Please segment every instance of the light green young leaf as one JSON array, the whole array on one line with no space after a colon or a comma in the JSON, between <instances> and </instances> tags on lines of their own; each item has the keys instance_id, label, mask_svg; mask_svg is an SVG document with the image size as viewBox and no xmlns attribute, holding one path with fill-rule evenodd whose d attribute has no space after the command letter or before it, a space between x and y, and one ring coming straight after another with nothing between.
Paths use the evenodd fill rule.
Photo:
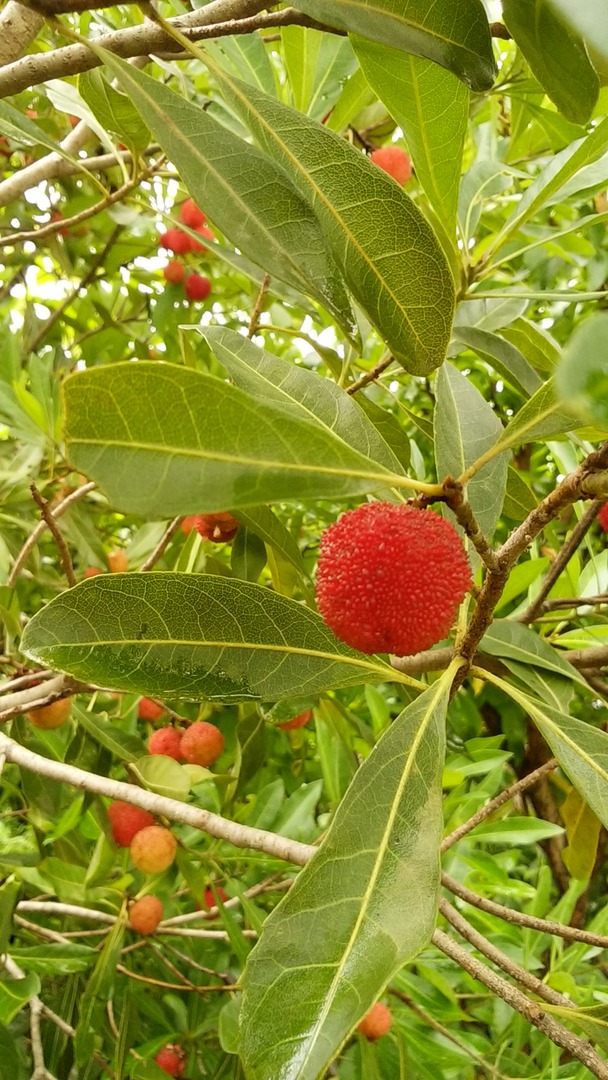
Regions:
<instances>
[{"instance_id":1,"label":"light green young leaf","mask_svg":"<svg viewBox=\"0 0 608 1080\"><path fill-rule=\"evenodd\" d=\"M459 0L458 5L446 0L430 4L425 0L376 0L363 4L358 0L295 0L294 6L321 22L388 46L425 58L448 69L475 91L484 91L491 87L496 71L487 19L482 3L478 0Z\"/></svg>"},{"instance_id":2,"label":"light green young leaf","mask_svg":"<svg viewBox=\"0 0 608 1080\"><path fill-rule=\"evenodd\" d=\"M0 976L0 1025L6 1028L31 998L39 993L41 988L40 980L35 973L31 972L23 978L16 979Z\"/></svg>"},{"instance_id":3,"label":"light green young leaf","mask_svg":"<svg viewBox=\"0 0 608 1080\"><path fill-rule=\"evenodd\" d=\"M414 482L371 461L325 428L299 417L291 407L272 402L263 403L220 379L174 365L150 362L122 363L78 373L67 379L63 387L65 406L65 437L71 465L97 481L113 505L124 511L152 516L201 513L251 506L278 500L306 498L341 498L393 486L415 486ZM283 436L288 424L290 439Z\"/></svg>"},{"instance_id":4,"label":"light green young leaf","mask_svg":"<svg viewBox=\"0 0 608 1080\"><path fill-rule=\"evenodd\" d=\"M606 18L606 10L603 0L587 0L583 3L576 4L569 0L547 0L549 7L553 9L556 15L566 23L576 35L584 39L587 48L597 70L604 75L608 69L608 22Z\"/></svg>"},{"instance_id":5,"label":"light green young leaf","mask_svg":"<svg viewBox=\"0 0 608 1080\"><path fill-rule=\"evenodd\" d=\"M162 699L169 697L230 701L263 700L318 694L328 689L397 677L391 667L379 658L362 655L338 641L316 613L300 604L256 584L220 576L160 572L152 574L112 574L89 579L56 597L32 618L23 634L22 651L57 669L94 683L147 694Z\"/></svg>"},{"instance_id":6,"label":"light green young leaf","mask_svg":"<svg viewBox=\"0 0 608 1080\"><path fill-rule=\"evenodd\" d=\"M78 78L78 89L81 96L106 131L131 147L137 152L146 148L150 141L150 133L129 97L121 93L107 81L99 67L81 74Z\"/></svg>"},{"instance_id":7,"label":"light green young leaf","mask_svg":"<svg viewBox=\"0 0 608 1080\"><path fill-rule=\"evenodd\" d=\"M608 313L594 315L576 328L566 347L557 368L555 378L558 393L563 407L576 414L583 422L597 426L601 430L608 431Z\"/></svg>"},{"instance_id":8,"label":"light green young leaf","mask_svg":"<svg viewBox=\"0 0 608 1080\"><path fill-rule=\"evenodd\" d=\"M291 1080L318 1080L359 1019L369 1009L391 976L426 944L435 925L439 883L438 851L442 830L441 795L445 719L452 669L399 715L356 774L320 848L267 921L261 938L249 958L242 980L241 1055L248 1080L266 1080L271 1076ZM403 895L408 897L407 918L403 918Z\"/></svg>"},{"instance_id":9,"label":"light green young leaf","mask_svg":"<svg viewBox=\"0 0 608 1080\"><path fill-rule=\"evenodd\" d=\"M214 64L209 63L227 101L248 126L261 148L284 168L304 199L312 206L350 290L397 359L413 374L428 374L442 363L447 347L455 303L453 279L443 251L425 218L405 192L384 172L332 131L242 82L230 78Z\"/></svg>"},{"instance_id":10,"label":"light green young leaf","mask_svg":"<svg viewBox=\"0 0 608 1080\"><path fill-rule=\"evenodd\" d=\"M564 659L560 652L529 628L520 623L506 619L499 619L494 621L482 639L480 649L490 655L513 660L539 667L577 682L584 687L588 685L575 667Z\"/></svg>"}]
</instances>

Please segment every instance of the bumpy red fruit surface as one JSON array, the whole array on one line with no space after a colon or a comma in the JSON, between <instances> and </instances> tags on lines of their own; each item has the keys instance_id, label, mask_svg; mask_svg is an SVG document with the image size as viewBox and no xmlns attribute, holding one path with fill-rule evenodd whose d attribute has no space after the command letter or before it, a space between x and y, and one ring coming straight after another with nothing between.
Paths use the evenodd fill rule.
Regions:
<instances>
[{"instance_id":1,"label":"bumpy red fruit surface","mask_svg":"<svg viewBox=\"0 0 608 1080\"><path fill-rule=\"evenodd\" d=\"M151 735L148 741L148 753L155 755L164 755L173 758L177 761L182 761L183 757L181 746L182 737L181 733L171 726L167 726L158 729Z\"/></svg>"},{"instance_id":2,"label":"bumpy red fruit surface","mask_svg":"<svg viewBox=\"0 0 608 1080\"><path fill-rule=\"evenodd\" d=\"M605 503L601 508L598 515L598 521L601 527L604 531L608 533L608 503Z\"/></svg>"},{"instance_id":3,"label":"bumpy red fruit surface","mask_svg":"<svg viewBox=\"0 0 608 1080\"><path fill-rule=\"evenodd\" d=\"M211 282L209 278L192 272L184 281L184 290L189 301L201 301L206 299L209 295L211 291Z\"/></svg>"},{"instance_id":4,"label":"bumpy red fruit surface","mask_svg":"<svg viewBox=\"0 0 608 1080\"><path fill-rule=\"evenodd\" d=\"M229 512L218 512L214 513L199 515L194 519L194 527L202 537L217 543L223 543L228 542L234 538L239 527L239 523Z\"/></svg>"},{"instance_id":5,"label":"bumpy red fruit surface","mask_svg":"<svg viewBox=\"0 0 608 1080\"><path fill-rule=\"evenodd\" d=\"M160 1050L154 1059L157 1065L169 1075L173 1077L178 1077L182 1076L185 1070L186 1060L183 1050L176 1044L168 1044Z\"/></svg>"},{"instance_id":6,"label":"bumpy red fruit surface","mask_svg":"<svg viewBox=\"0 0 608 1080\"><path fill-rule=\"evenodd\" d=\"M138 705L138 718L142 720L154 723L166 715L166 711L163 705L147 697L142 697Z\"/></svg>"},{"instance_id":7,"label":"bumpy red fruit surface","mask_svg":"<svg viewBox=\"0 0 608 1080\"><path fill-rule=\"evenodd\" d=\"M148 895L134 901L129 910L129 925L131 929L140 934L145 935L149 935L154 934L163 917L163 907L161 902L156 896Z\"/></svg>"},{"instance_id":8,"label":"bumpy red fruit surface","mask_svg":"<svg viewBox=\"0 0 608 1080\"><path fill-rule=\"evenodd\" d=\"M309 722L313 715L312 710L308 710L293 718L276 725L283 730L294 730L305 726Z\"/></svg>"},{"instance_id":9,"label":"bumpy red fruit surface","mask_svg":"<svg viewBox=\"0 0 608 1080\"><path fill-rule=\"evenodd\" d=\"M186 272L183 264L177 261L173 260L166 265L163 269L163 276L166 281L171 284L180 284L183 280Z\"/></svg>"},{"instance_id":10,"label":"bumpy red fruit surface","mask_svg":"<svg viewBox=\"0 0 608 1080\"><path fill-rule=\"evenodd\" d=\"M470 567L457 532L447 520L434 513L402 505L373 502L346 513L322 536L317 574L317 599L320 612L325 622L341 640L364 653L389 652L399 656L411 655L429 648L448 635L458 608L470 585Z\"/></svg>"},{"instance_id":11,"label":"bumpy red fruit surface","mask_svg":"<svg viewBox=\"0 0 608 1080\"><path fill-rule=\"evenodd\" d=\"M162 826L150 825L136 833L130 845L130 853L131 859L136 868L144 873L161 873L169 867L174 860L177 849L177 841L171 832Z\"/></svg>"},{"instance_id":12,"label":"bumpy red fruit surface","mask_svg":"<svg viewBox=\"0 0 608 1080\"><path fill-rule=\"evenodd\" d=\"M120 846L129 847L136 834L144 828L154 825L154 818L149 812L122 801L116 801L109 806L108 811L114 841Z\"/></svg>"},{"instance_id":13,"label":"bumpy red fruit surface","mask_svg":"<svg viewBox=\"0 0 608 1080\"><path fill-rule=\"evenodd\" d=\"M159 246L168 250L176 254L184 254L191 251L191 241L189 235L182 230L177 228L172 228L163 233L159 238Z\"/></svg>"},{"instance_id":14,"label":"bumpy red fruit surface","mask_svg":"<svg viewBox=\"0 0 608 1080\"><path fill-rule=\"evenodd\" d=\"M361 1021L358 1026L358 1030L370 1041L374 1041L387 1034L391 1027L392 1023L392 1016L388 1007L381 1002L377 1002Z\"/></svg>"},{"instance_id":15,"label":"bumpy red fruit surface","mask_svg":"<svg viewBox=\"0 0 608 1080\"><path fill-rule=\"evenodd\" d=\"M205 214L196 204L193 199L189 198L185 200L180 209L180 218L181 222L192 229L196 229L205 224L206 220Z\"/></svg>"},{"instance_id":16,"label":"bumpy red fruit surface","mask_svg":"<svg viewBox=\"0 0 608 1080\"><path fill-rule=\"evenodd\" d=\"M216 726L207 722L201 721L191 724L182 736L181 749L184 760L188 763L206 767L214 763L224 750L224 739L222 734Z\"/></svg>"},{"instance_id":17,"label":"bumpy red fruit surface","mask_svg":"<svg viewBox=\"0 0 608 1080\"><path fill-rule=\"evenodd\" d=\"M399 184L403 186L407 183L411 175L411 161L409 155L401 147L391 145L390 146L382 147L372 152L370 156L372 162L389 174Z\"/></svg>"}]
</instances>

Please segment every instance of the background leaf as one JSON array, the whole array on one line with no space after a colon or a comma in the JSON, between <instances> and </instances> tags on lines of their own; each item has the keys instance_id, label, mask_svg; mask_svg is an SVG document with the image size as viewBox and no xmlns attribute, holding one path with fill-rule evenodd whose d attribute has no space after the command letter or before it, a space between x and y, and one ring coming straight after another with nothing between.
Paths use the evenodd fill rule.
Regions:
<instances>
[{"instance_id":1,"label":"background leaf","mask_svg":"<svg viewBox=\"0 0 608 1080\"><path fill-rule=\"evenodd\" d=\"M608 431L608 314L602 313L592 316L576 329L566 347L556 370L556 386L561 402L566 410L571 411L586 423L594 424L603 431Z\"/></svg>"}]
</instances>

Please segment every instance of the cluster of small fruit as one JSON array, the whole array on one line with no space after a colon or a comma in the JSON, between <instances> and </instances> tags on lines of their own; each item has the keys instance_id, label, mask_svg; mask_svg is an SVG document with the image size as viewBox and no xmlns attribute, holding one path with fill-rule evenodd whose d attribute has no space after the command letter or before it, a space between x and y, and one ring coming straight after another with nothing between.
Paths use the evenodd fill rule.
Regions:
<instances>
[{"instance_id":1,"label":"cluster of small fruit","mask_svg":"<svg viewBox=\"0 0 608 1080\"><path fill-rule=\"evenodd\" d=\"M188 272L187 266L177 258L169 262L163 269L163 276L168 283L175 285L182 285L187 299L191 301L204 301L211 293L211 279L192 271ZM209 245L193 238L190 234L179 228L171 228L159 237L159 247L177 255L186 255L207 250ZM211 243L216 238L206 223L206 216L190 197L180 207L180 221L204 240Z\"/></svg>"},{"instance_id":2,"label":"cluster of small fruit","mask_svg":"<svg viewBox=\"0 0 608 1080\"><path fill-rule=\"evenodd\" d=\"M223 752L225 743L221 731L214 725L205 721L196 721L183 730L170 724L162 726L152 733L148 741L148 750L150 754L167 756L177 761L207 767L213 764ZM139 719L152 723L157 723L166 718L168 712L162 704L150 698L144 697L139 701L138 712Z\"/></svg>"}]
</instances>

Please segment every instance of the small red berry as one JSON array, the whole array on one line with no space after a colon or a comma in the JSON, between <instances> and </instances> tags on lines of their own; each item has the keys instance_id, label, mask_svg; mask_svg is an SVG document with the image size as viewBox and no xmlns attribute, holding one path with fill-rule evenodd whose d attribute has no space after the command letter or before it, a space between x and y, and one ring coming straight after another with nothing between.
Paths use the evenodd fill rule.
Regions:
<instances>
[{"instance_id":1,"label":"small red berry","mask_svg":"<svg viewBox=\"0 0 608 1080\"><path fill-rule=\"evenodd\" d=\"M191 229L196 229L205 224L206 220L205 214L196 204L193 199L189 198L185 200L180 209L180 221Z\"/></svg>"},{"instance_id":2,"label":"small red berry","mask_svg":"<svg viewBox=\"0 0 608 1080\"><path fill-rule=\"evenodd\" d=\"M107 557L110 572L118 573L127 572L128 570L128 557L125 551L121 549L116 549L108 552Z\"/></svg>"},{"instance_id":3,"label":"small red berry","mask_svg":"<svg viewBox=\"0 0 608 1080\"><path fill-rule=\"evenodd\" d=\"M598 522L603 530L608 533L608 503L605 503L601 508L598 514Z\"/></svg>"},{"instance_id":4,"label":"small red berry","mask_svg":"<svg viewBox=\"0 0 608 1080\"><path fill-rule=\"evenodd\" d=\"M363 1036L371 1041L375 1041L388 1033L392 1025L392 1016L388 1007L381 1002L377 1002L361 1021L358 1026L358 1029Z\"/></svg>"},{"instance_id":5,"label":"small red berry","mask_svg":"<svg viewBox=\"0 0 608 1080\"><path fill-rule=\"evenodd\" d=\"M208 297L211 291L211 282L209 278L192 272L184 281L184 287L187 298L191 301L203 301Z\"/></svg>"},{"instance_id":6,"label":"small red berry","mask_svg":"<svg viewBox=\"0 0 608 1080\"><path fill-rule=\"evenodd\" d=\"M212 243L215 241L215 235L211 229L206 224L202 224L195 229L196 233L206 241ZM205 250L208 250L208 243L203 243L191 238L191 249L193 252Z\"/></svg>"},{"instance_id":7,"label":"small red berry","mask_svg":"<svg viewBox=\"0 0 608 1080\"><path fill-rule=\"evenodd\" d=\"M153 826L155 822L154 817L149 812L122 801L115 801L108 808L108 816L110 821L113 838L118 845L124 847L129 847L136 834L146 827Z\"/></svg>"},{"instance_id":8,"label":"small red berry","mask_svg":"<svg viewBox=\"0 0 608 1080\"><path fill-rule=\"evenodd\" d=\"M84 571L83 578L86 579L94 577L104 573L100 568L91 566Z\"/></svg>"},{"instance_id":9,"label":"small red berry","mask_svg":"<svg viewBox=\"0 0 608 1080\"><path fill-rule=\"evenodd\" d=\"M307 710L294 718L277 724L276 726L284 730L295 730L304 727L309 722L313 715L312 710Z\"/></svg>"},{"instance_id":10,"label":"small red berry","mask_svg":"<svg viewBox=\"0 0 608 1080\"><path fill-rule=\"evenodd\" d=\"M170 757L178 761L183 761L183 756L181 746L182 734L173 727L167 726L158 729L152 733L148 741L148 752L153 755L162 755Z\"/></svg>"},{"instance_id":11,"label":"small red berry","mask_svg":"<svg viewBox=\"0 0 608 1080\"><path fill-rule=\"evenodd\" d=\"M163 705L147 697L142 697L138 705L138 719L153 723L158 721L166 715L166 710Z\"/></svg>"},{"instance_id":12,"label":"small red berry","mask_svg":"<svg viewBox=\"0 0 608 1080\"><path fill-rule=\"evenodd\" d=\"M323 534L317 573L317 595L319 610L325 622L341 640L364 653L389 652L399 656L411 655L429 648L448 635L458 608L470 586L471 574L468 560L456 529L445 519L434 513L396 504L372 502L346 513Z\"/></svg>"},{"instance_id":13,"label":"small red berry","mask_svg":"<svg viewBox=\"0 0 608 1080\"><path fill-rule=\"evenodd\" d=\"M216 543L223 543L231 541L235 536L239 526L239 522L228 512L219 512L215 513L198 515L194 527L204 539L210 540Z\"/></svg>"},{"instance_id":14,"label":"small red berry","mask_svg":"<svg viewBox=\"0 0 608 1080\"><path fill-rule=\"evenodd\" d=\"M228 900L228 896L221 886L216 886L213 888L209 885L204 892L204 905L208 910L217 906L216 896L222 904Z\"/></svg>"},{"instance_id":15,"label":"small red berry","mask_svg":"<svg viewBox=\"0 0 608 1080\"><path fill-rule=\"evenodd\" d=\"M185 1070L186 1062L185 1055L181 1047L176 1044L169 1044L164 1047L155 1055L154 1060L158 1066L162 1069L169 1075L175 1078L182 1076Z\"/></svg>"},{"instance_id":16,"label":"small red berry","mask_svg":"<svg viewBox=\"0 0 608 1080\"><path fill-rule=\"evenodd\" d=\"M138 831L130 844L130 856L135 867L142 872L148 874L162 873L173 863L177 850L177 841L169 829L153 824Z\"/></svg>"},{"instance_id":17,"label":"small red berry","mask_svg":"<svg viewBox=\"0 0 608 1080\"><path fill-rule=\"evenodd\" d=\"M371 161L390 175L399 185L404 186L410 178L412 170L410 158L406 151L399 147L394 145L391 145L375 149L370 156Z\"/></svg>"},{"instance_id":18,"label":"small red berry","mask_svg":"<svg viewBox=\"0 0 608 1080\"><path fill-rule=\"evenodd\" d=\"M183 264L175 260L168 263L163 269L163 275L166 281L171 284L180 284L183 280L186 272Z\"/></svg>"},{"instance_id":19,"label":"small red berry","mask_svg":"<svg viewBox=\"0 0 608 1080\"><path fill-rule=\"evenodd\" d=\"M206 767L214 763L224 750L224 738L220 730L215 725L202 721L191 724L183 734L181 744L181 751L186 762Z\"/></svg>"},{"instance_id":20,"label":"small red berry","mask_svg":"<svg viewBox=\"0 0 608 1080\"><path fill-rule=\"evenodd\" d=\"M191 250L191 243L190 238L183 230L176 228L171 228L159 237L159 246L168 250L176 254L185 254Z\"/></svg>"},{"instance_id":21,"label":"small red berry","mask_svg":"<svg viewBox=\"0 0 608 1080\"><path fill-rule=\"evenodd\" d=\"M154 934L163 917L163 907L161 901L155 896L147 895L133 902L129 909L129 927L136 932L143 935Z\"/></svg>"}]
</instances>

